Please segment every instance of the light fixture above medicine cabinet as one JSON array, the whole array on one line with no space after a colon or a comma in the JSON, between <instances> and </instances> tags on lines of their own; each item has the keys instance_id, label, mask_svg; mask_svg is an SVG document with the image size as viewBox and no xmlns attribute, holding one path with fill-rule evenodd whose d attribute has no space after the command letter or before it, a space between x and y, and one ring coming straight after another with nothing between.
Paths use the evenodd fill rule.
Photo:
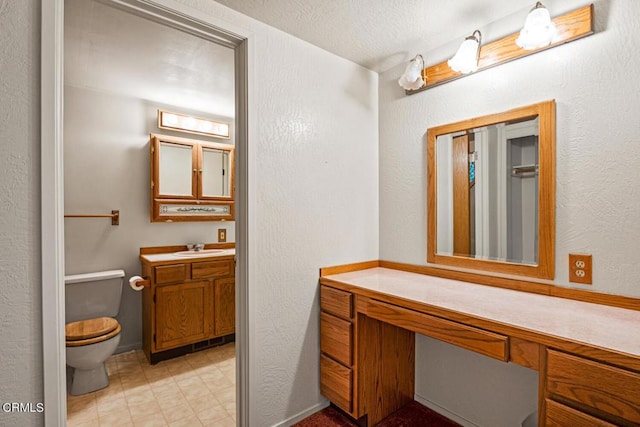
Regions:
<instances>
[{"instance_id":1,"label":"light fixture above medicine cabinet","mask_svg":"<svg viewBox=\"0 0 640 427\"><path fill-rule=\"evenodd\" d=\"M229 144L223 144L156 134L150 134L150 168L151 222L234 220L234 147Z\"/></svg>"},{"instance_id":2,"label":"light fixture above medicine cabinet","mask_svg":"<svg viewBox=\"0 0 640 427\"><path fill-rule=\"evenodd\" d=\"M437 264L546 279L554 279L555 242L555 101L548 101L508 111L430 128L427 132L427 172L428 230L427 263Z\"/></svg>"},{"instance_id":3,"label":"light fixture above medicine cabinet","mask_svg":"<svg viewBox=\"0 0 640 427\"><path fill-rule=\"evenodd\" d=\"M171 112L164 110L158 110L158 128L201 135L218 138L226 139L230 139L230 123L220 122L209 119L187 115L179 113Z\"/></svg>"}]
</instances>

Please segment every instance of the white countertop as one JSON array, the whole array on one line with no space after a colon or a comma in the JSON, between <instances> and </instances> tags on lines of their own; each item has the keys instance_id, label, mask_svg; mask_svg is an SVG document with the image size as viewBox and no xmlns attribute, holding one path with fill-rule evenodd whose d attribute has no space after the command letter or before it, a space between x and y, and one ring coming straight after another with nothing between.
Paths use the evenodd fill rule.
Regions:
<instances>
[{"instance_id":1,"label":"white countertop","mask_svg":"<svg viewBox=\"0 0 640 427\"><path fill-rule=\"evenodd\" d=\"M640 353L640 311L621 308L482 285L379 267L369 269L324 276L325 278L388 295L437 307L569 340L624 353L638 357Z\"/></svg>"},{"instance_id":2,"label":"white countertop","mask_svg":"<svg viewBox=\"0 0 640 427\"><path fill-rule=\"evenodd\" d=\"M186 261L202 260L202 261L214 259L218 257L229 256L235 256L235 248L231 248L227 249L223 249L218 252L213 253L209 252L208 254L206 249L201 252L195 251L190 251L193 253L187 254L181 254L185 251L170 253L150 254L146 254L139 256L144 260L152 263L169 261L173 262Z\"/></svg>"}]
</instances>

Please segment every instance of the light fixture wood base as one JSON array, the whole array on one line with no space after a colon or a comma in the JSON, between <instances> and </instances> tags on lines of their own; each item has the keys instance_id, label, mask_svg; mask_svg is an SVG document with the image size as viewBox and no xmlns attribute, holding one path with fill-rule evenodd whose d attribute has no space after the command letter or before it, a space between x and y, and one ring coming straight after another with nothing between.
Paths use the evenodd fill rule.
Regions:
<instances>
[{"instance_id":1,"label":"light fixture wood base","mask_svg":"<svg viewBox=\"0 0 640 427\"><path fill-rule=\"evenodd\" d=\"M525 50L517 46L515 42L520 32L511 34L500 39L481 46L477 72L523 57L561 45L590 35L594 33L593 24L593 4L591 4L559 16L552 20L557 29L557 34L552 43L548 46L532 50ZM452 70L446 61L436 64L423 69L423 76L426 76L426 85L419 89L404 91L408 96L422 91L457 79L468 75Z\"/></svg>"}]
</instances>

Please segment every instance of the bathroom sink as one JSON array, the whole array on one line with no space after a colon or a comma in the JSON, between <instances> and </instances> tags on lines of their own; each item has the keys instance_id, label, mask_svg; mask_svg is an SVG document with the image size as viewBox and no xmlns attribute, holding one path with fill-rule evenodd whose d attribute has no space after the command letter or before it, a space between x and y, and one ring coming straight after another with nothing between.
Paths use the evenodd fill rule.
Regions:
<instances>
[{"instance_id":1,"label":"bathroom sink","mask_svg":"<svg viewBox=\"0 0 640 427\"><path fill-rule=\"evenodd\" d=\"M223 253L227 249L203 249L205 250L193 251L188 251L190 250L184 251L175 252L172 254L176 256L187 257L203 257L210 256Z\"/></svg>"}]
</instances>

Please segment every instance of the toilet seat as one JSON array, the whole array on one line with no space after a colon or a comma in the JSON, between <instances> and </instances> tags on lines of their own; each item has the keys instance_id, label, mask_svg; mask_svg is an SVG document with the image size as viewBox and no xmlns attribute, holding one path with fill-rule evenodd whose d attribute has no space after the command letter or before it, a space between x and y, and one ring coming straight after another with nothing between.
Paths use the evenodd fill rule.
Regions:
<instances>
[{"instance_id":1,"label":"toilet seat","mask_svg":"<svg viewBox=\"0 0 640 427\"><path fill-rule=\"evenodd\" d=\"M68 323L65 327L66 345L72 347L93 344L107 340L115 336L120 333L121 327L117 320L109 317L103 317Z\"/></svg>"}]
</instances>

